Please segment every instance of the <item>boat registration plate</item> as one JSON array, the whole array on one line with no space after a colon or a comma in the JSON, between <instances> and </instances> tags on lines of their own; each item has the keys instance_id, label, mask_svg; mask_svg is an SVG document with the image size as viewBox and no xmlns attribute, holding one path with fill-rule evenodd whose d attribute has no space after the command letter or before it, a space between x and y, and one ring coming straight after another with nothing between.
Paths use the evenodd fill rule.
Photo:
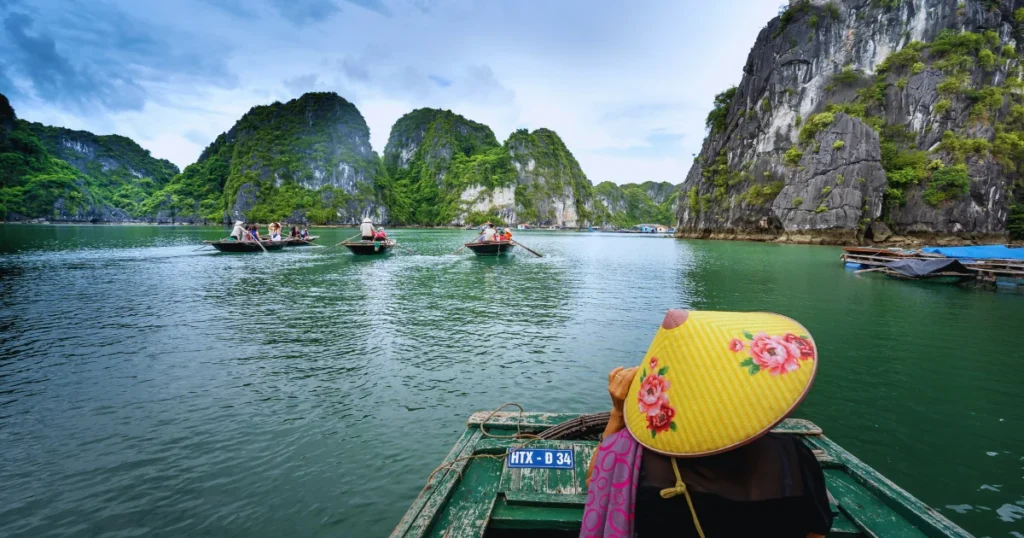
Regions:
<instances>
[{"instance_id":1,"label":"boat registration plate","mask_svg":"<svg viewBox=\"0 0 1024 538\"><path fill-rule=\"evenodd\" d=\"M547 449L516 449L510 448L507 453L506 464L508 468L536 468L569 469L575 468L574 455L573 450Z\"/></svg>"}]
</instances>

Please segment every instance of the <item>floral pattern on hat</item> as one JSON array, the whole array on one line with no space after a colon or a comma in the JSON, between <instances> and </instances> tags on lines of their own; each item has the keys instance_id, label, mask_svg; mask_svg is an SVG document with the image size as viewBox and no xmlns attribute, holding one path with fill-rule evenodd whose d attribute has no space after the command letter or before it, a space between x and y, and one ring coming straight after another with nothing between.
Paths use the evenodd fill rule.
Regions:
<instances>
[{"instance_id":1,"label":"floral pattern on hat","mask_svg":"<svg viewBox=\"0 0 1024 538\"><path fill-rule=\"evenodd\" d=\"M651 357L648 364L651 370L649 374L646 368L641 369L641 385L637 396L639 410L646 416L648 429L654 439L658 433L663 433L667 431L675 431L677 427L674 421L676 410L670 405L668 391L671 386L670 382L666 377L669 369L666 365L658 369L659 361L657 357Z\"/></svg>"},{"instance_id":2,"label":"floral pattern on hat","mask_svg":"<svg viewBox=\"0 0 1024 538\"><path fill-rule=\"evenodd\" d=\"M799 336L789 333L779 336L771 336L762 332L753 335L744 331L743 336L749 343L737 338L732 339L728 344L730 351L736 353L747 351L750 356L741 362L740 366L748 369L751 376L766 370L774 376L782 375L798 370L802 361L813 360L815 356L814 345L807 336Z\"/></svg>"}]
</instances>

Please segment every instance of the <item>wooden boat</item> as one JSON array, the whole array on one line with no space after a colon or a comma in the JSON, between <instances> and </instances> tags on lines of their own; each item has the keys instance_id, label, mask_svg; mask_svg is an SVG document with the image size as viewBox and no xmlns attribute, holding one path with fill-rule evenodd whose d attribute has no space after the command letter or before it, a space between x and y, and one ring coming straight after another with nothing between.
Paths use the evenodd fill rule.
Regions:
<instances>
[{"instance_id":1,"label":"wooden boat","mask_svg":"<svg viewBox=\"0 0 1024 538\"><path fill-rule=\"evenodd\" d=\"M607 414L589 415L538 413L503 413L477 412L470 417L465 430L443 462L444 468L435 474L391 534L392 538L407 538L433 536L472 537L495 536L578 536L586 497L586 471L600 435L607 421ZM971 537L969 533L886 478L823 435L820 428L807 420L787 419L774 429L775 433L796 436L813 451L823 468L835 518L829 536L886 536ZM569 468L510 468L506 463L508 450L528 444L528 448L571 450L575 460ZM489 436L512 436L519 433L539 435L543 440L509 439Z\"/></svg>"},{"instance_id":2,"label":"wooden boat","mask_svg":"<svg viewBox=\"0 0 1024 538\"><path fill-rule=\"evenodd\" d=\"M255 253L267 251L274 251L283 249L286 243L282 242L262 241L263 249L260 245L253 241L219 240L221 241L207 241L205 242L221 252L234 253Z\"/></svg>"},{"instance_id":3,"label":"wooden boat","mask_svg":"<svg viewBox=\"0 0 1024 538\"><path fill-rule=\"evenodd\" d=\"M285 244L285 246L308 246L313 244L313 242L317 240L320 236L309 236L308 239L289 238L285 238L280 242Z\"/></svg>"},{"instance_id":4,"label":"wooden boat","mask_svg":"<svg viewBox=\"0 0 1024 538\"><path fill-rule=\"evenodd\" d=\"M378 255L388 253L398 242L393 239L389 239L382 241L346 241L341 243L355 255Z\"/></svg>"},{"instance_id":5,"label":"wooden boat","mask_svg":"<svg viewBox=\"0 0 1024 538\"><path fill-rule=\"evenodd\" d=\"M515 246L513 242L507 241L493 241L491 242L481 241L477 242L466 243L464 246L472 251L479 256L498 256L506 253L512 250Z\"/></svg>"}]
</instances>

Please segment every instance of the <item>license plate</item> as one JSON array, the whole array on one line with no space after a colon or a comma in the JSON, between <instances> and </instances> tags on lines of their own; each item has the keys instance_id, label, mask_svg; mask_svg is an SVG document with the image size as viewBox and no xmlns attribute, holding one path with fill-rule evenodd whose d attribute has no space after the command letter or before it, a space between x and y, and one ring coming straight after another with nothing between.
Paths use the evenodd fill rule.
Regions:
<instances>
[{"instance_id":1,"label":"license plate","mask_svg":"<svg viewBox=\"0 0 1024 538\"><path fill-rule=\"evenodd\" d=\"M575 469L574 454L573 450L547 449L526 449L509 449L506 458L506 465L510 468L540 468L563 469Z\"/></svg>"}]
</instances>

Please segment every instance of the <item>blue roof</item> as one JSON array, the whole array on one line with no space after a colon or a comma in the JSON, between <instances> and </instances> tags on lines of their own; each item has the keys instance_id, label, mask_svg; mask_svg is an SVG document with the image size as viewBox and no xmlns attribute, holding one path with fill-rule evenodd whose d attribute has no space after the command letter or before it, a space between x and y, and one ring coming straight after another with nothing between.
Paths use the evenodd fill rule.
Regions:
<instances>
[{"instance_id":1,"label":"blue roof","mask_svg":"<svg viewBox=\"0 0 1024 538\"><path fill-rule=\"evenodd\" d=\"M1017 260L1024 260L1024 248L1010 248L1005 245L989 245L985 246L959 247L926 247L921 250L925 252L940 254L950 258L969 259L994 259Z\"/></svg>"}]
</instances>

